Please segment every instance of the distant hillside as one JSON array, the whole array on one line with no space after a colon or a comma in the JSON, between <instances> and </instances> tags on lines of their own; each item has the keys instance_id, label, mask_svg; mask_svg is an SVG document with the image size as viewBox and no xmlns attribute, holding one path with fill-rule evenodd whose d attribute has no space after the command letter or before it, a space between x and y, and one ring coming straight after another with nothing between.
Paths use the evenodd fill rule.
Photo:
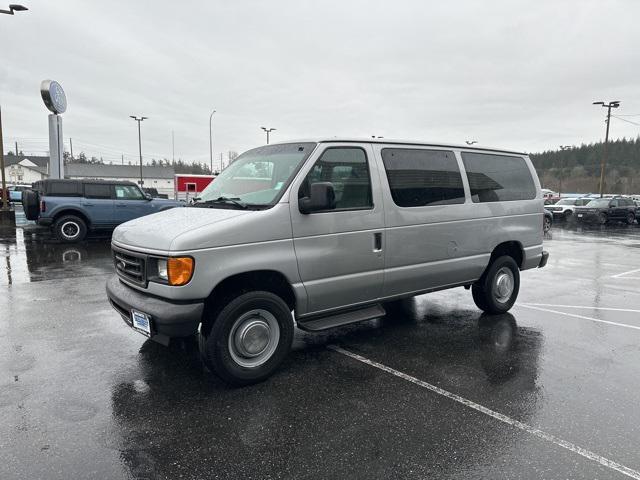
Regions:
<instances>
[{"instance_id":1,"label":"distant hillside","mask_svg":"<svg viewBox=\"0 0 640 480\"><path fill-rule=\"evenodd\" d=\"M604 144L599 142L591 144L584 144L569 150L546 151L541 153L530 155L544 188L548 188L557 191L559 187L561 172L562 174L562 192L584 193L597 192L600 173L600 165L603 153ZM624 194L640 193L640 137L633 139L622 139L609 142L604 192Z\"/></svg>"}]
</instances>

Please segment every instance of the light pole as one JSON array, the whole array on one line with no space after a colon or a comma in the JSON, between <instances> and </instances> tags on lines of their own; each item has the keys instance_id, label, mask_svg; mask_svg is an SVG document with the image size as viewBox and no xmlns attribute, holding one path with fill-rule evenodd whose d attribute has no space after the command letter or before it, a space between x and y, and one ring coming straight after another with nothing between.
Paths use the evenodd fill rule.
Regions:
<instances>
[{"instance_id":1,"label":"light pole","mask_svg":"<svg viewBox=\"0 0 640 480\"><path fill-rule=\"evenodd\" d=\"M593 105L600 105L605 108L607 108L606 133L605 137L605 141L602 160L601 161L601 170L599 188L600 198L602 198L603 194L605 171L607 158L608 140L610 123L611 109L620 107L620 101L612 101L607 104L601 101L597 102L593 102Z\"/></svg>"},{"instance_id":2,"label":"light pole","mask_svg":"<svg viewBox=\"0 0 640 480\"><path fill-rule=\"evenodd\" d=\"M2 195L1 193L0 224L7 222L10 224L15 224L15 218L9 208L7 194L5 172L5 168L3 146L1 115L1 111L0 110L0 161L1 181ZM17 11L25 11L29 9L23 5L15 4L10 4L8 10L0 9L0 13L4 14L13 15Z\"/></svg>"},{"instance_id":3,"label":"light pole","mask_svg":"<svg viewBox=\"0 0 640 480\"><path fill-rule=\"evenodd\" d=\"M13 15L15 11L26 11L29 9L28 8L22 5L16 4L10 4L9 6L9 10L6 10L0 9L0 13L6 14Z\"/></svg>"},{"instance_id":4,"label":"light pole","mask_svg":"<svg viewBox=\"0 0 640 480\"><path fill-rule=\"evenodd\" d=\"M269 136L270 132L271 132L277 129L275 128L267 128L263 126L261 129L266 132L266 143L269 144Z\"/></svg>"},{"instance_id":5,"label":"light pole","mask_svg":"<svg viewBox=\"0 0 640 480\"><path fill-rule=\"evenodd\" d=\"M559 162L560 164L559 183L558 196L561 197L562 186L563 174L563 156L561 153ZM569 145L560 145L559 147L561 151L569 150L573 147Z\"/></svg>"},{"instance_id":6,"label":"light pole","mask_svg":"<svg viewBox=\"0 0 640 480\"><path fill-rule=\"evenodd\" d=\"M138 124L139 149L140 171L140 188L143 189L143 165L142 161L141 142L141 122L149 118L142 116L139 117L134 115L130 115L130 118L134 119Z\"/></svg>"},{"instance_id":7,"label":"light pole","mask_svg":"<svg viewBox=\"0 0 640 480\"><path fill-rule=\"evenodd\" d=\"M216 111L217 110L213 109L210 115L209 124L209 130L210 150L210 164L211 174L213 174L213 160L212 139L212 118Z\"/></svg>"}]
</instances>

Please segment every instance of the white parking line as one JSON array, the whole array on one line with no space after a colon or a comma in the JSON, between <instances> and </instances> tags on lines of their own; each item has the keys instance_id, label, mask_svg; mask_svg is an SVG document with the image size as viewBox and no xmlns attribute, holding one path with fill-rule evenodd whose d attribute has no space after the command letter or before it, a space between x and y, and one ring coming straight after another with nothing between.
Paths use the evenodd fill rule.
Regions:
<instances>
[{"instance_id":1,"label":"white parking line","mask_svg":"<svg viewBox=\"0 0 640 480\"><path fill-rule=\"evenodd\" d=\"M640 269L635 269L633 270L632 270L620 273L612 276L612 278L619 278L633 273L640 272Z\"/></svg>"},{"instance_id":2,"label":"white parking line","mask_svg":"<svg viewBox=\"0 0 640 480\"><path fill-rule=\"evenodd\" d=\"M628 328L638 330L640 330L640 326L631 325L623 323L608 321L586 316L564 312L560 311L523 304L519 304L518 307L526 308L552 313L564 315L575 318L606 324Z\"/></svg>"},{"instance_id":3,"label":"white parking line","mask_svg":"<svg viewBox=\"0 0 640 480\"><path fill-rule=\"evenodd\" d=\"M458 395L399 371L334 345L327 347L336 352L373 367L424 388L493 418L542 439L596 462L603 466L617 471L629 477L640 480L640 472L632 469L557 437L476 403Z\"/></svg>"},{"instance_id":4,"label":"white parking line","mask_svg":"<svg viewBox=\"0 0 640 480\"><path fill-rule=\"evenodd\" d=\"M537 303L519 303L518 306L532 306L553 307L560 308L583 309L588 309L608 311L629 312L636 313L640 313L640 309L613 308L613 307L584 306L566 305L555 304Z\"/></svg>"}]
</instances>

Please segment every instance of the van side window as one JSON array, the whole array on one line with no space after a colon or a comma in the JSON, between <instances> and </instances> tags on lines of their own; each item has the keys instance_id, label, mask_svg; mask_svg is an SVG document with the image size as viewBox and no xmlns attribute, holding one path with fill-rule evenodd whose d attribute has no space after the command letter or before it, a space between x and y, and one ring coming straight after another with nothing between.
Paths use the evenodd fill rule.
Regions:
<instances>
[{"instance_id":1,"label":"van side window","mask_svg":"<svg viewBox=\"0 0 640 480\"><path fill-rule=\"evenodd\" d=\"M111 186L108 184L98 184L88 183L84 186L85 198L102 199L111 199Z\"/></svg>"},{"instance_id":2,"label":"van side window","mask_svg":"<svg viewBox=\"0 0 640 480\"><path fill-rule=\"evenodd\" d=\"M465 196L461 174L454 153L450 151L398 148L383 148L382 157L392 196L394 203L401 207L416 207L432 205L460 204L465 202Z\"/></svg>"},{"instance_id":3,"label":"van side window","mask_svg":"<svg viewBox=\"0 0 640 480\"><path fill-rule=\"evenodd\" d=\"M472 201L476 203L523 200L534 199L536 195L535 185L529 169L524 158L515 156L466 152L462 152L462 158L470 186Z\"/></svg>"},{"instance_id":4,"label":"van side window","mask_svg":"<svg viewBox=\"0 0 640 480\"><path fill-rule=\"evenodd\" d=\"M317 182L332 182L335 192L336 206L335 210L346 209L364 209L373 207L370 175L365 151L358 147L337 147L327 149L317 161L302 185L299 193L300 197L308 196L310 185Z\"/></svg>"}]
</instances>

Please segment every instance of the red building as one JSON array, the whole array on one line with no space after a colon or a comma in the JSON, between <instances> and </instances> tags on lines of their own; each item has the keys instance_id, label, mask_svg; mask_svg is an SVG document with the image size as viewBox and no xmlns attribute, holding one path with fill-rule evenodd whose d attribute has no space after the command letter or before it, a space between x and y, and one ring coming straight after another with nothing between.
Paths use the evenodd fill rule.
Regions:
<instances>
[{"instance_id":1,"label":"red building","mask_svg":"<svg viewBox=\"0 0 640 480\"><path fill-rule=\"evenodd\" d=\"M213 175L178 174L176 173L174 182L175 188L175 199L181 199L188 200L198 196L198 194L204 190L216 177Z\"/></svg>"}]
</instances>

